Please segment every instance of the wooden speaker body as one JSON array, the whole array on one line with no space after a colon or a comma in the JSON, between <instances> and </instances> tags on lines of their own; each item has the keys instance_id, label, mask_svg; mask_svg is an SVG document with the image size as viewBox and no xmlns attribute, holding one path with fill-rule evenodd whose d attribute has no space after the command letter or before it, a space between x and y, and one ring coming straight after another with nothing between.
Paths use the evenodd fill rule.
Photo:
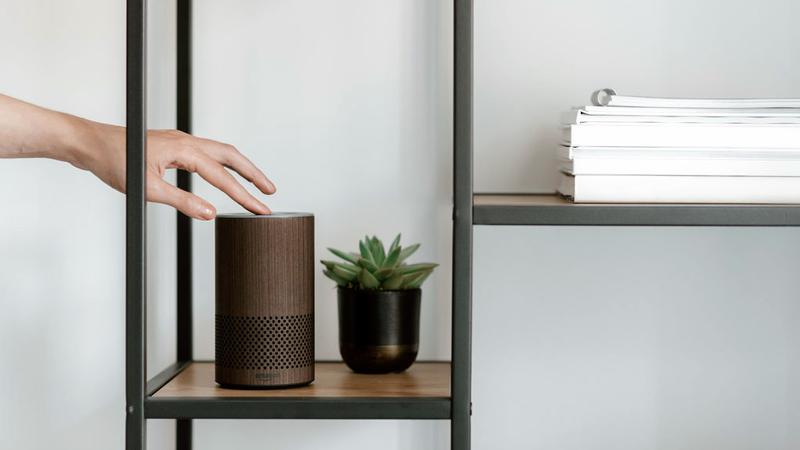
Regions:
<instances>
[{"instance_id":1,"label":"wooden speaker body","mask_svg":"<svg viewBox=\"0 0 800 450\"><path fill-rule=\"evenodd\" d=\"M306 213L276 213L263 216L245 215L221 215L217 217L215 229L216 277L216 380L221 386L244 388L272 388L305 385L314 380L314 216Z\"/></svg>"}]
</instances>

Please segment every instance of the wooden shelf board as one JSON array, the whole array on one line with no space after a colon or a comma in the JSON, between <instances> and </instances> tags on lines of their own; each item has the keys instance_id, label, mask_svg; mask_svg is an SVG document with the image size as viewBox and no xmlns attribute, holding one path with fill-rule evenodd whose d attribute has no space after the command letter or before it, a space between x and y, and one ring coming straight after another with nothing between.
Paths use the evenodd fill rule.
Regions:
<instances>
[{"instance_id":1,"label":"wooden shelf board","mask_svg":"<svg viewBox=\"0 0 800 450\"><path fill-rule=\"evenodd\" d=\"M334 362L317 362L315 372L315 381L309 386L285 389L251 390L228 389L218 386L214 380L214 364L210 362L196 362L189 365L179 374L153 395L155 399L180 397L185 398L197 397L208 398L235 397L240 398L404 398L450 397L450 364L446 362L418 362L404 373L377 375L355 374L342 363Z\"/></svg>"},{"instance_id":2,"label":"wooden shelf board","mask_svg":"<svg viewBox=\"0 0 800 450\"><path fill-rule=\"evenodd\" d=\"M584 225L681 226L800 226L800 205L732 204L576 204L555 194L476 194L473 198L473 223L477 225Z\"/></svg>"},{"instance_id":3,"label":"wooden shelf board","mask_svg":"<svg viewBox=\"0 0 800 450\"><path fill-rule=\"evenodd\" d=\"M452 406L450 395L450 362L418 362L407 371L399 374L373 375L353 374L343 363L321 362L316 363L316 379L311 385L296 388L265 390L243 390L222 388L214 382L214 364L210 362L188 362L171 366L152 380L147 390L154 393L145 400L145 414L147 418L161 419L182 418L219 419L391 419L446 420L451 418Z\"/></svg>"},{"instance_id":4,"label":"wooden shelf board","mask_svg":"<svg viewBox=\"0 0 800 450\"><path fill-rule=\"evenodd\" d=\"M540 206L563 205L573 205L573 203L559 195L553 194L476 194L474 197L474 206Z\"/></svg>"}]
</instances>

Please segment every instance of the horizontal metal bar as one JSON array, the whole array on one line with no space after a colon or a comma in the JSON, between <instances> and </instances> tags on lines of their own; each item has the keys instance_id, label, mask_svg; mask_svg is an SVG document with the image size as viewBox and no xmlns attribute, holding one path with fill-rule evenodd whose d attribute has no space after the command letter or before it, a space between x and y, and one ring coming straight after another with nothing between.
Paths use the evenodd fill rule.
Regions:
<instances>
[{"instance_id":1,"label":"horizontal metal bar","mask_svg":"<svg viewBox=\"0 0 800 450\"><path fill-rule=\"evenodd\" d=\"M193 362L191 361L179 361L172 364L160 372L147 382L147 389L146 387L147 396L150 396L154 394L179 374Z\"/></svg>"},{"instance_id":2,"label":"horizontal metal bar","mask_svg":"<svg viewBox=\"0 0 800 450\"><path fill-rule=\"evenodd\" d=\"M451 363L451 361L446 359L417 359L413 364L438 363ZM315 364L343 363L344 362L340 359L315 359ZM195 359L197 360L188 361L188 363L215 363L215 360L211 359Z\"/></svg>"},{"instance_id":3,"label":"horizontal metal bar","mask_svg":"<svg viewBox=\"0 0 800 450\"><path fill-rule=\"evenodd\" d=\"M451 363L451 361L446 359L417 359L413 364L439 363ZM315 364L343 363L342 359L315 359ZM212 359L195 359L197 360L188 361L189 364L196 363L206 363L211 364L216 362Z\"/></svg>"},{"instance_id":4,"label":"horizontal metal bar","mask_svg":"<svg viewBox=\"0 0 800 450\"><path fill-rule=\"evenodd\" d=\"M183 418L202 419L400 419L418 419L422 420L441 419L450 419L451 409L451 402L449 398L277 398L194 398L176 397L164 398L152 397L145 400L145 414L147 418L158 419Z\"/></svg>"},{"instance_id":5,"label":"horizontal metal bar","mask_svg":"<svg viewBox=\"0 0 800 450\"><path fill-rule=\"evenodd\" d=\"M588 226L790 226L800 226L800 207L770 205L602 205L581 204L580 205L476 205L473 209L473 225L565 225Z\"/></svg>"}]
</instances>

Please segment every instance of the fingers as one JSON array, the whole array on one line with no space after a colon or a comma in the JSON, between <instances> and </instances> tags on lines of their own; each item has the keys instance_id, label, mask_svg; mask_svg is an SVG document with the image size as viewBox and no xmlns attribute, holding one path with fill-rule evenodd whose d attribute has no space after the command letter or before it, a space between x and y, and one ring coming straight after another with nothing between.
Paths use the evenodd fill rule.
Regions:
<instances>
[{"instance_id":1,"label":"fingers","mask_svg":"<svg viewBox=\"0 0 800 450\"><path fill-rule=\"evenodd\" d=\"M153 132L154 136L160 138L150 146L149 151L160 147L161 152L154 152L161 157L156 165L159 172L157 189L152 200L172 205L188 215L199 218L213 218L215 214L212 206L203 200L166 183L161 178L164 169L179 168L196 173L249 211L258 214L271 214L270 209L258 199L248 192L226 168L231 168L253 184L263 193L272 195L276 190L274 184L251 162L232 146L207 139L199 138L174 130L161 130ZM189 202L190 199L196 204L181 206L181 202ZM202 207L197 206L199 201L203 203ZM197 208L212 208L198 211Z\"/></svg>"},{"instance_id":2,"label":"fingers","mask_svg":"<svg viewBox=\"0 0 800 450\"><path fill-rule=\"evenodd\" d=\"M178 164L183 168L192 172L196 172L203 178L211 184L225 193L232 199L251 212L258 214L271 214L270 209L264 204L252 195L219 163L203 153L197 152L185 152L177 158Z\"/></svg>"},{"instance_id":3,"label":"fingers","mask_svg":"<svg viewBox=\"0 0 800 450\"><path fill-rule=\"evenodd\" d=\"M260 169L234 147L230 145L205 139L199 139L203 144L203 151L212 158L225 166L234 170L244 178L252 183L262 192L266 194L272 194L276 192L276 186L265 175Z\"/></svg>"},{"instance_id":4,"label":"fingers","mask_svg":"<svg viewBox=\"0 0 800 450\"><path fill-rule=\"evenodd\" d=\"M155 202L170 205L184 214L191 217L202 220L212 220L216 215L216 210L209 202L193 194L180 189L164 181L160 178L156 176L148 176L147 183L147 200Z\"/></svg>"}]
</instances>

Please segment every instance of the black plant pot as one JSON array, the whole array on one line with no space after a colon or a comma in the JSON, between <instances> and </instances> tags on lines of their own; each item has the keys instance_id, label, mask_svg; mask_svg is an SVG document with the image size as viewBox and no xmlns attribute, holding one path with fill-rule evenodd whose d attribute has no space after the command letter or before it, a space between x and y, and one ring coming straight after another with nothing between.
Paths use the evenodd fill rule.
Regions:
<instances>
[{"instance_id":1,"label":"black plant pot","mask_svg":"<svg viewBox=\"0 0 800 450\"><path fill-rule=\"evenodd\" d=\"M344 362L356 373L380 373L401 372L407 369L415 361L418 351L421 290L361 290L339 287L338 293L339 329L340 352Z\"/></svg>"}]
</instances>

